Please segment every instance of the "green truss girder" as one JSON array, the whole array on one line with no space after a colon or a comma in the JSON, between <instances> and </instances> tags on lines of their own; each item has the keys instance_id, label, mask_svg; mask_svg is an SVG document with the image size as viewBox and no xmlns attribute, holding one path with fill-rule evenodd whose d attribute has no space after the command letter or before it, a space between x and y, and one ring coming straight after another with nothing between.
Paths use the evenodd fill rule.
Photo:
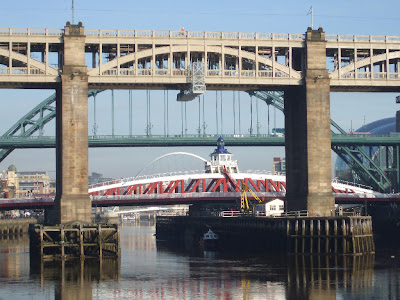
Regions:
<instances>
[{"instance_id":1,"label":"green truss girder","mask_svg":"<svg viewBox=\"0 0 400 300\"><path fill-rule=\"evenodd\" d=\"M0 138L25 137L30 137L39 130L39 135L42 135L43 127L49 122L55 118L56 114L55 102L56 100L56 93L54 93L36 106L19 120L6 132ZM0 149L0 163L15 149L13 148L9 148L7 149ZM102 90L89 90L88 97L94 96L98 94Z\"/></svg>"},{"instance_id":2,"label":"green truss girder","mask_svg":"<svg viewBox=\"0 0 400 300\"><path fill-rule=\"evenodd\" d=\"M185 146L215 146L215 140L221 135L209 133L204 136L197 134L174 135L170 136L162 135L104 135L88 136L89 142L89 147L139 147L145 145L149 147L168 146L174 147ZM356 135L340 135L338 134L331 137L332 146L341 147L345 146L351 148L357 146L374 145L396 146L400 145L400 137L390 136L392 137L368 136L365 137ZM285 146L285 138L283 137L263 134L259 135L253 134L242 134L239 136L232 134L224 134L225 141L231 146ZM56 140L55 136L42 136L18 137L0 138L0 148L5 149L36 148L54 148L56 144Z\"/></svg>"},{"instance_id":3,"label":"green truss girder","mask_svg":"<svg viewBox=\"0 0 400 300\"><path fill-rule=\"evenodd\" d=\"M352 147L344 146L336 146L332 145L332 150L347 163L349 167L355 171L355 172L366 184L382 191L389 192L390 188L390 180L382 169L375 163L362 146L356 146ZM253 91L249 91L248 93L264 101L269 105L272 105L283 112L284 112L284 98L283 100L284 92ZM342 135L347 135L347 133L336 123L331 119L330 121L332 126ZM336 134L332 131L334 135Z\"/></svg>"}]
</instances>

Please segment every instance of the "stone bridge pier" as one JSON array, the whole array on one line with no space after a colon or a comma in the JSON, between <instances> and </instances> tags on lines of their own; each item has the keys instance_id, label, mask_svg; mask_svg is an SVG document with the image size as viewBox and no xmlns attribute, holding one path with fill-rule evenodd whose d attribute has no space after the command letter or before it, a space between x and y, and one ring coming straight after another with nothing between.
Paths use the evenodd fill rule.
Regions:
<instances>
[{"instance_id":1,"label":"stone bridge pier","mask_svg":"<svg viewBox=\"0 0 400 300\"><path fill-rule=\"evenodd\" d=\"M84 223L91 223L91 200L88 194L88 82L87 69L85 65L85 41L84 28L81 23L74 25L67 23L63 37L64 41L63 63L60 86L56 90L57 95L56 104L56 170L57 174L55 207L55 211L49 214L49 223L58 224L65 224L77 222Z\"/></svg>"},{"instance_id":2,"label":"stone bridge pier","mask_svg":"<svg viewBox=\"0 0 400 300\"><path fill-rule=\"evenodd\" d=\"M308 210L310 216L330 216L334 211L334 199L331 188L331 142L330 119L330 81L326 64L326 47L325 34L321 28L314 30L308 28L306 35L306 51L304 83L301 87L290 87L285 90L285 103L284 110L285 114L286 174L287 193L286 198L286 211Z\"/></svg>"},{"instance_id":3,"label":"stone bridge pier","mask_svg":"<svg viewBox=\"0 0 400 300\"><path fill-rule=\"evenodd\" d=\"M85 40L84 29L81 23L77 25L72 25L68 22L64 29L64 41L63 62L61 78L61 83L56 90L56 170L57 174L56 183L57 192L53 210L47 212L47 223L54 226L45 226L39 225L31 226L29 230L30 238L30 252L32 256L37 256L44 260L52 260L76 258L92 258L101 259L105 257L116 258L120 256L119 231L118 225L98 224L92 224L91 215L91 201L88 192L88 77L85 62Z\"/></svg>"}]
</instances>

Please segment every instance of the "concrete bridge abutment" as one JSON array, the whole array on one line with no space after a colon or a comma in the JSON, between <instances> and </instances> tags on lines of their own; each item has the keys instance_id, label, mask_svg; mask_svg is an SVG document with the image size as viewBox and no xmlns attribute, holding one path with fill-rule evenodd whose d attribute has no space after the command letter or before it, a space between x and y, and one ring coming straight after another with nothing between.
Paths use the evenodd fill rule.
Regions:
<instances>
[{"instance_id":1,"label":"concrete bridge abutment","mask_svg":"<svg viewBox=\"0 0 400 300\"><path fill-rule=\"evenodd\" d=\"M286 201L286 211L308 210L310 216L330 216L334 211L334 200L331 187L331 141L330 118L330 81L328 71L326 67L326 47L325 34L322 29L314 30L308 28L306 35L306 71L304 85L300 87L290 87L285 90L285 118L286 166L287 170L286 177L287 188Z\"/></svg>"}]
</instances>

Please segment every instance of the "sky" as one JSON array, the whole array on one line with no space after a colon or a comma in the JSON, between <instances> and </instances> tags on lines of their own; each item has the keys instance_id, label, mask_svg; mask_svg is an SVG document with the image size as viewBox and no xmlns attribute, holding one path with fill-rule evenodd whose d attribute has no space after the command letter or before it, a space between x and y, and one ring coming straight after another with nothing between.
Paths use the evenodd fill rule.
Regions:
<instances>
[{"instance_id":1,"label":"sky","mask_svg":"<svg viewBox=\"0 0 400 300\"><path fill-rule=\"evenodd\" d=\"M311 24L310 7L313 6L313 28L322 27L327 34L388 35L399 35L400 21L398 17L400 2L396 1L292 1L254 1L240 2L220 0L216 1L128 1L74 0L74 17L75 23L81 20L86 29L131 29L154 30L178 30L183 27L187 30L210 31L294 33L304 33ZM331 118L345 130L356 129L367 123L386 117L393 117L400 106L395 104L395 93L331 93ZM213 147L185 148L98 148L89 150L89 171L103 173L105 177L119 178L133 176L155 158L166 153L177 151L188 151L207 158ZM21 0L2 4L1 28L63 28L68 20L72 20L71 0L42 0L33 2L29 0ZM48 90L0 90L1 115L0 120L0 134L5 131L21 117L53 92ZM55 177L55 149L28 149L15 151L0 164L0 170L6 169L10 164L15 164L20 171L49 171L51 176ZM284 156L284 147L260 147L248 148L232 147L226 146L234 154L242 170L271 170L273 156ZM111 134L110 91L105 91L96 98L97 134ZM115 91L115 134L128 134L129 130L127 110L128 104L128 91ZM253 99L253 106L259 105L260 132L264 134L273 127L283 127L283 114L270 107L270 125L266 122L268 112L266 104ZM146 124L143 118L146 114L145 91L133 91L133 97L135 105L133 128L134 134L144 134ZM153 133L163 133L163 120L162 111L156 108L163 102L163 93L152 91L151 96ZM170 131L179 133L181 129L181 104L175 101L176 91L169 91ZM215 107L216 95L214 90L205 94L207 132L216 132ZM233 92L224 92L222 95L225 114L223 129L225 133L233 133L232 111L233 107ZM242 118L241 133L247 133L249 129L250 99L246 93L240 93ZM188 133L195 133L198 126L198 101L187 103L188 118ZM189 168L203 168L202 162L187 158L183 160L171 159L169 168L179 168L182 164ZM93 99L89 99L89 133L93 133ZM49 123L45 128L45 135L54 135L54 123ZM149 172L163 171L161 165L159 170L155 168ZM238 93L234 95L237 102ZM257 126L253 123L254 131Z\"/></svg>"}]
</instances>

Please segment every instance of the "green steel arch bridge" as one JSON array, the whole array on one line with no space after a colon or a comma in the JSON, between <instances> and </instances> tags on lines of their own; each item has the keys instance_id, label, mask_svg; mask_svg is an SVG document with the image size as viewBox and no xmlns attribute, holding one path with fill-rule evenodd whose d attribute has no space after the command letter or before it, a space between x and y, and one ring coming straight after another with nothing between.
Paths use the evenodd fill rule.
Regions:
<instances>
[{"instance_id":1,"label":"green steel arch bridge","mask_svg":"<svg viewBox=\"0 0 400 300\"><path fill-rule=\"evenodd\" d=\"M379 136L366 134L356 135L347 133L331 119L332 142L331 148L356 174L364 184L368 185L379 191L389 192L393 189L400 190L400 175L399 158L400 136L396 135ZM55 106L56 96L54 93L35 107L21 118L0 137L0 163L14 150L24 148L55 148L56 144L55 136L43 136L43 127L57 116ZM149 125L145 135L99 135L95 134L89 137L89 147L165 147L188 146L214 146L216 138L220 134L207 134L200 131L200 117L198 134L185 134L182 130L182 134L170 134L164 129L164 135L152 135ZM231 146L285 146L285 140L284 136L254 133L251 129L249 134L224 134L225 142ZM259 99L283 112L284 104L283 93L279 92L253 91L248 91L249 95ZM373 146L385 147L387 155L391 156L391 165L386 161L386 165L377 162L367 150ZM89 90L88 96L95 99L100 90Z\"/></svg>"}]
</instances>

